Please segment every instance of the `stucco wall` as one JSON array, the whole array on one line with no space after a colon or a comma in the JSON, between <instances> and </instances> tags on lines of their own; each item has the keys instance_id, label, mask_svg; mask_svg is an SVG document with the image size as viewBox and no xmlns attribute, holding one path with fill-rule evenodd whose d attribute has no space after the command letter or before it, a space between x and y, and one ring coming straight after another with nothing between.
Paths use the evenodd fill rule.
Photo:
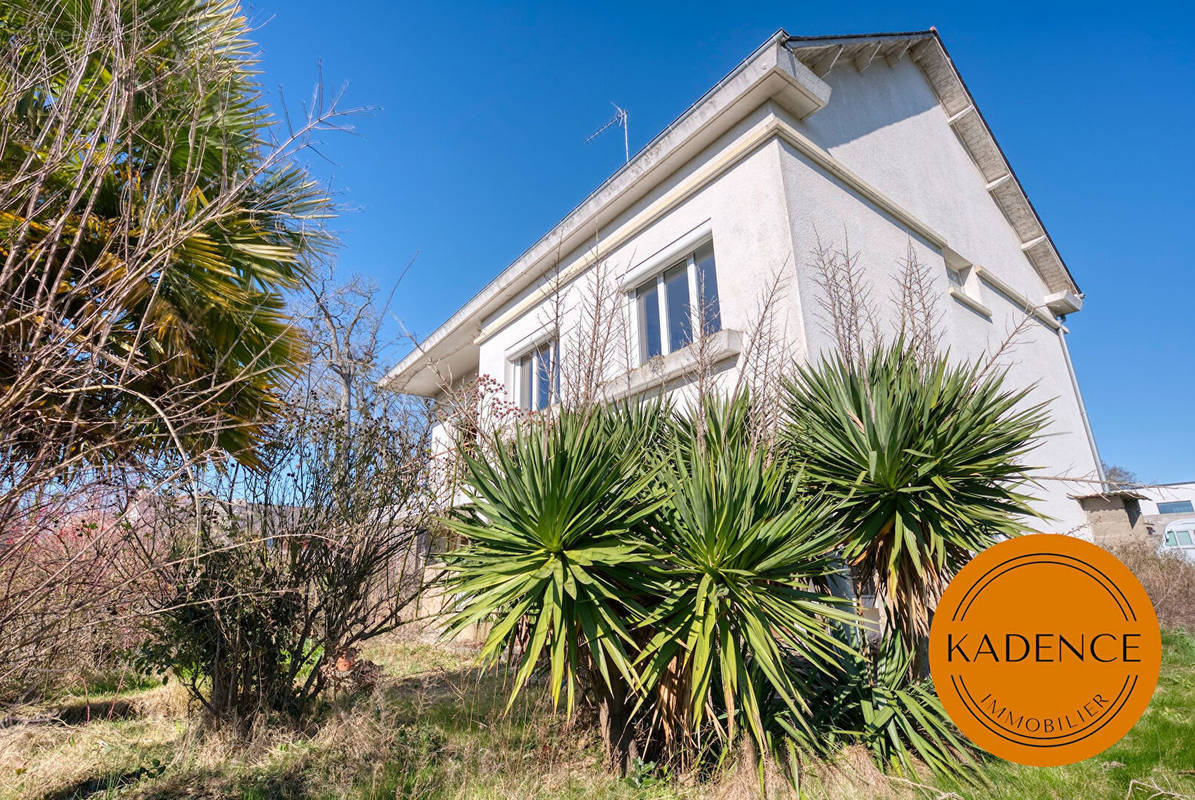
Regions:
<instances>
[{"instance_id":1,"label":"stucco wall","mask_svg":"<svg viewBox=\"0 0 1195 800\"><path fill-rule=\"evenodd\" d=\"M709 227L714 247L722 328L743 331L753 318L760 292L772 273L792 271L793 255L789 241L783 188L780 177L778 143L772 142L747 156L617 248L599 253L611 280L617 281L697 229ZM509 359L550 334L561 317L569 322L577 320L577 305L590 302L593 290L593 269L565 287L560 301L545 299L483 341L480 348L479 373L509 384L511 378ZM600 242L723 150L725 146L771 112L761 109L596 234L592 241ZM628 321L624 319L626 341L622 352L610 361L607 378L613 379L629 367L639 366ZM483 329L552 281L550 275L483 321ZM588 251L561 254L559 271L566 272L575 261L586 257ZM733 368L722 375L724 385L731 384L738 373ZM561 337L561 347L567 349L571 339L567 333ZM802 346L799 329L793 333L795 346ZM564 352L561 360L568 362L572 354Z\"/></svg>"},{"instance_id":2,"label":"stucco wall","mask_svg":"<svg viewBox=\"0 0 1195 800\"><path fill-rule=\"evenodd\" d=\"M614 279L631 271L694 230L708 224L713 236L723 328L744 331L754 318L760 293L772 274L781 273L786 280L784 330L795 356L805 358L831 346L818 307L819 292L809 260L818 235L826 245L841 246L847 235L870 279L882 333L892 333L896 325L895 280L910 241L919 260L932 267L946 344L958 358L977 358L996 349L1025 317L1023 309L988 283L975 283L975 297L992 312L986 317L951 297L944 257L938 246L909 233L902 224L788 144L774 138L725 169L713 180L655 219L616 248L601 250L603 240L617 240L652 203L719 158L734 142L775 116L784 119L946 239L948 247L1039 304L1047 290L1022 252L1017 237L986 190L984 180L953 132L920 69L908 59L891 68L880 60L862 74L849 67L836 69L826 78L834 89L828 106L800 123L770 102L763 105L620 216L594 231L586 247L559 255L559 269L565 273L595 245ZM1032 459L1044 475L1095 478L1096 468L1059 335L1042 321L1030 322L1004 357L1013 386L1034 386L1031 399L1050 403L1051 429ZM565 287L561 301L546 300L503 322L554 278L550 275L483 320L478 372L505 384L512 380L508 360L550 334L558 317L575 321L577 307L592 290L592 270ZM1038 490L1041 512L1055 518L1042 529L1089 534L1080 505L1067 496L1090 488L1046 480ZM628 339L621 355L610 362L610 377L638 362ZM726 383L735 380L734 368L723 375Z\"/></svg>"},{"instance_id":3,"label":"stucco wall","mask_svg":"<svg viewBox=\"0 0 1195 800\"><path fill-rule=\"evenodd\" d=\"M1157 503L1161 502L1192 501L1195 505L1195 483L1178 483L1172 484L1142 487L1136 490L1145 497L1140 502L1142 513L1149 515L1157 515L1159 512Z\"/></svg>"},{"instance_id":4,"label":"stucco wall","mask_svg":"<svg viewBox=\"0 0 1195 800\"><path fill-rule=\"evenodd\" d=\"M797 127L945 238L949 247L970 263L981 266L1033 302L1042 303L1047 292L1003 214L987 192L983 178L946 121L946 117L920 70L906 59L893 68L880 61L862 74L851 68L834 70L826 79L834 89L830 104ZM814 302L818 292L809 263L816 235L840 247L846 234L871 280L883 332L890 333L895 329L895 279L910 236L903 226L823 172L791 147L784 147L782 164L795 252L799 253L798 274L806 329L814 353L832 345ZM1097 469L1058 332L1039 320L1030 320L1002 357L1012 386L1032 386L1031 402L1048 402L1052 425L1032 459L1044 476L1096 479ZM976 359L996 351L1026 317L1022 307L987 282L972 279L972 295L992 312L989 318L950 296L944 255L936 248L915 236L910 237L919 259L933 266L945 344L956 358ZM1038 508L1053 519L1042 530L1070 532L1090 537L1084 514L1069 494L1090 492L1090 485L1046 480L1034 492L1040 499Z\"/></svg>"}]
</instances>

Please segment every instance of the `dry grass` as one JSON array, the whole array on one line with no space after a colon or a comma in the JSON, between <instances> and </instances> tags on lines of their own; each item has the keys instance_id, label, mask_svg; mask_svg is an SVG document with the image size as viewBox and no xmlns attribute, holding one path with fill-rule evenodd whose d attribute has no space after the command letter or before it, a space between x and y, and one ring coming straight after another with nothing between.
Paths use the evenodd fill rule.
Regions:
<instances>
[{"instance_id":1,"label":"dry grass","mask_svg":"<svg viewBox=\"0 0 1195 800\"><path fill-rule=\"evenodd\" d=\"M504 678L471 669L472 649L397 638L373 644L364 655L384 666L384 675L372 695L333 699L306 730L264 725L244 739L201 728L188 711L185 695L172 685L92 699L90 721L46 722L55 711L79 706L75 696L59 706L22 708L21 716L44 721L12 724L0 730L0 799L69 798L164 800L177 797L250 800L390 800L395 798L589 800L697 800L752 800L759 797L759 775L746 757L701 783L690 776L672 776L645 766L623 780L602 770L599 744L590 732L553 713L542 685L504 714ZM1123 798L1127 788L1141 794L1147 784L1182 796L1195 779L1186 776L1195 742L1190 720L1195 697L1195 640L1180 634L1167 634L1166 663L1158 694L1138 729L1105 755L1064 769L1040 770L999 762L989 763L990 787L939 787L881 773L862 749L848 749L831 761L805 760L801 770L801 800L948 800L990 798ZM765 768L767 798L794 798L777 770ZM96 713L114 700L127 704L124 716Z\"/></svg>"},{"instance_id":2,"label":"dry grass","mask_svg":"<svg viewBox=\"0 0 1195 800\"><path fill-rule=\"evenodd\" d=\"M188 712L186 696L173 684L116 698L93 698L90 722L74 716L72 725L53 718L54 707L21 709L24 721L0 730L0 798L120 797L125 798L352 798L434 797L455 800L516 797L565 798L696 797L648 774L629 782L606 775L601 769L598 743L552 711L544 693L533 693L505 715L502 677L481 675L469 666L473 652L467 647L442 647L411 639L395 639L371 645L363 654L384 666L384 677L372 695L332 700L307 730L265 725L244 738L202 728ZM117 698L125 712L109 716L96 710Z\"/></svg>"}]
</instances>

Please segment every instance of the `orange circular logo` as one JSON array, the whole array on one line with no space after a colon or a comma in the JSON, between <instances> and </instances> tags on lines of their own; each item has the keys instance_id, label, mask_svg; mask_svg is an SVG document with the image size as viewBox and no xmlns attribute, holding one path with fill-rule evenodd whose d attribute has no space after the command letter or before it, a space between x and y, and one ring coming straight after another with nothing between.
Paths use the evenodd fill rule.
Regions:
<instances>
[{"instance_id":1,"label":"orange circular logo","mask_svg":"<svg viewBox=\"0 0 1195 800\"><path fill-rule=\"evenodd\" d=\"M1077 762L1104 751L1129 731L1147 707L1157 682L1161 658L1160 632L1153 606L1138 580L1121 562L1101 547L1069 536L1036 534L1003 541L975 556L948 585L936 609L930 633L930 663L933 680L944 707L959 729L982 749L1010 761L1037 766L1053 766Z\"/></svg>"}]
</instances>

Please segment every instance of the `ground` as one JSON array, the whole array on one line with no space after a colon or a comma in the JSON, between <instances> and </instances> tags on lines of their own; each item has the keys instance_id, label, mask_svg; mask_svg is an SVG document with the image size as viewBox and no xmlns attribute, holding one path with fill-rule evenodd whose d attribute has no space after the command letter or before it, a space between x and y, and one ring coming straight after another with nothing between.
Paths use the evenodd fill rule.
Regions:
<instances>
[{"instance_id":1,"label":"ground","mask_svg":"<svg viewBox=\"0 0 1195 800\"><path fill-rule=\"evenodd\" d=\"M365 655L384 666L385 676L374 693L365 697L333 699L308 730L264 728L243 739L199 729L182 690L171 683L69 697L14 713L0 728L0 798L237 798L241 800L359 799L408 797L471 800L486 798L580 799L750 797L757 785L755 775L730 768L704 784L662 773L645 764L624 780L603 773L597 741L552 712L544 697L532 697L504 714L502 678L473 670L471 649L405 638L374 645ZM963 787L879 774L861 753L847 751L834 763L807 761L801 795L810 798L1071 798L1195 798L1195 638L1176 633L1164 636L1165 656L1161 681L1148 711L1131 733L1101 756L1064 768L1038 769L991 761L985 767L986 786Z\"/></svg>"}]
</instances>

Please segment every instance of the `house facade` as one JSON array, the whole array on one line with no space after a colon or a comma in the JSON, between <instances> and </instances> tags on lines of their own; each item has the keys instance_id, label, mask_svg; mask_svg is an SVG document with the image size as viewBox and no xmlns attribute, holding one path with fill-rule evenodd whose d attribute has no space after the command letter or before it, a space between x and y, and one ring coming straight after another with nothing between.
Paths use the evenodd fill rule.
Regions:
<instances>
[{"instance_id":1,"label":"house facade","mask_svg":"<svg viewBox=\"0 0 1195 800\"><path fill-rule=\"evenodd\" d=\"M1103 491L1080 494L1075 498L1086 513L1090 531L1095 542L1110 546L1137 543L1145 543L1164 552L1175 552L1195 562L1195 481L1164 484L1109 487Z\"/></svg>"},{"instance_id":2,"label":"house facade","mask_svg":"<svg viewBox=\"0 0 1195 800\"><path fill-rule=\"evenodd\" d=\"M1032 458L1043 478L1037 493L1045 530L1088 535L1085 514L1075 499L1103 477L1067 347L1065 317L1080 310L1083 297L934 30L910 33L808 38L778 32L744 60L391 370L385 381L399 391L435 398L482 377L515 406L533 410L549 404L576 379L559 364L597 365L603 397L632 395L657 388L684 393L710 365L724 383L741 374L764 301L770 299L773 332L783 340L787 357L810 361L837 346L825 312L816 254L848 251L872 301L866 324L892 336L901 318L893 298L906 261L922 264L938 308L941 343L954 357L972 359L1000 351L1013 385L1032 386L1032 399L1049 402L1051 428ZM569 331L596 316L614 317L597 359Z\"/></svg>"}]
</instances>

